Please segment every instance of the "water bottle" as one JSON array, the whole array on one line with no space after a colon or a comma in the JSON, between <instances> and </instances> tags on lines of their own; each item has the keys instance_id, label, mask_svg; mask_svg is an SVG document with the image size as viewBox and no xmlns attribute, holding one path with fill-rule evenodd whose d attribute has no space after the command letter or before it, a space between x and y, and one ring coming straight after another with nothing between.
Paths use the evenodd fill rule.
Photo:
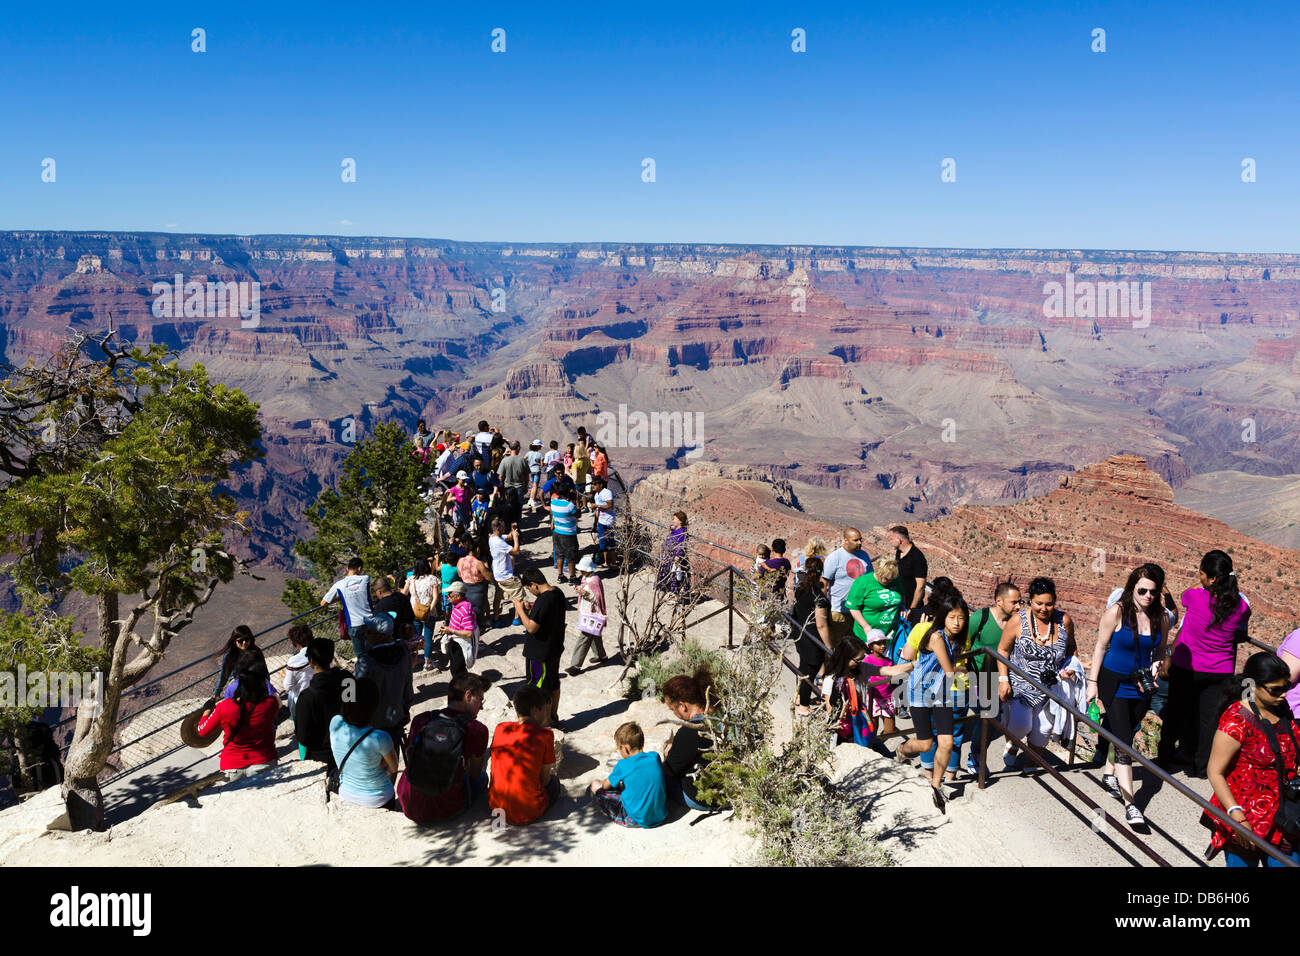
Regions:
<instances>
[{"instance_id":1,"label":"water bottle","mask_svg":"<svg viewBox=\"0 0 1300 956\"><path fill-rule=\"evenodd\" d=\"M1087 712L1089 719L1095 722L1099 723L1101 718L1101 713L1098 700L1095 697L1090 703Z\"/></svg>"}]
</instances>

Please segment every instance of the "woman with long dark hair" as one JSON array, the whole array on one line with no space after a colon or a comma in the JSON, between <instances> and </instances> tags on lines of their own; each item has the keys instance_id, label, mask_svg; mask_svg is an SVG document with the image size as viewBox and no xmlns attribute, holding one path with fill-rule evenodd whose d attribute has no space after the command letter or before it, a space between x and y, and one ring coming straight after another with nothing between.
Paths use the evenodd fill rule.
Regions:
<instances>
[{"instance_id":1,"label":"woman with long dark hair","mask_svg":"<svg viewBox=\"0 0 1300 956\"><path fill-rule=\"evenodd\" d=\"M1300 830L1280 827L1279 811L1284 788L1296 790L1300 742L1300 729L1285 697L1290 684L1289 668L1274 654L1260 652L1248 659L1241 673L1223 682L1218 709L1220 713L1207 767L1208 777L1215 793L1210 803L1300 864ZM1206 855L1208 860L1222 850L1227 867L1283 866L1253 845L1248 845L1224 825L1204 813L1201 821L1213 831Z\"/></svg>"},{"instance_id":2,"label":"woman with long dark hair","mask_svg":"<svg viewBox=\"0 0 1300 956\"><path fill-rule=\"evenodd\" d=\"M812 682L824 659L824 647L829 648L831 644L829 612L831 607L825 582L822 576L823 566L822 557L810 556L805 559L804 573L796 579L791 616L799 626L795 649L798 656L797 713L801 716L811 715Z\"/></svg>"},{"instance_id":3,"label":"woman with long dark hair","mask_svg":"<svg viewBox=\"0 0 1300 956\"><path fill-rule=\"evenodd\" d=\"M1156 762L1169 771L1180 756L1190 762L1189 775L1205 778L1218 714L1217 704L1221 682L1235 671L1236 645L1247 638L1251 607L1239 591L1231 557L1219 549L1205 553L1199 566L1199 586L1185 590L1180 601L1186 610L1168 661L1169 690Z\"/></svg>"},{"instance_id":4,"label":"woman with long dark hair","mask_svg":"<svg viewBox=\"0 0 1300 956\"><path fill-rule=\"evenodd\" d=\"M934 622L918 646L915 668L910 677L907 692L907 700L916 736L898 747L894 755L900 763L930 750L932 740L938 740L930 777L934 806L942 812L946 812L947 797L943 790L944 777L954 750L954 719L957 706L965 709L965 686L958 678L967 668L955 663L960 651L969 643L967 608L962 596L955 590L942 592L940 600L929 605Z\"/></svg>"},{"instance_id":5,"label":"woman with long dark hair","mask_svg":"<svg viewBox=\"0 0 1300 956\"><path fill-rule=\"evenodd\" d=\"M221 697L227 685L235 676L240 655L245 651L255 649L256 643L253 633L249 627L241 624L235 627L221 653L222 664L212 696L214 699Z\"/></svg>"},{"instance_id":6,"label":"woman with long dark hair","mask_svg":"<svg viewBox=\"0 0 1300 956\"><path fill-rule=\"evenodd\" d=\"M224 740L220 758L220 769L226 772L226 779L232 780L269 770L276 762L275 719L279 709L279 698L268 691L269 675L262 652L255 650L241 652L235 667L237 682L233 697L221 700L200 722L197 729L198 736L205 737L218 725L224 730Z\"/></svg>"},{"instance_id":7,"label":"woman with long dark hair","mask_svg":"<svg viewBox=\"0 0 1300 956\"><path fill-rule=\"evenodd\" d=\"M1098 626L1098 635L1087 684L1089 701L1098 700L1103 710L1102 726L1127 744L1131 744L1150 706L1156 687L1155 679L1165 655L1167 617L1160 600L1164 587L1164 572L1157 565L1144 564L1130 573L1119 600L1103 613ZM1107 760L1102 777L1103 785L1111 796L1124 801L1127 823L1140 826L1146 822L1134 801L1134 772L1131 755L1115 750Z\"/></svg>"},{"instance_id":8,"label":"woman with long dark hair","mask_svg":"<svg viewBox=\"0 0 1300 956\"><path fill-rule=\"evenodd\" d=\"M434 574L427 557L421 555L416 557L400 592L409 597L415 622L415 636L423 638L424 656L424 667L426 671L434 669L433 652L433 642L434 626L438 618L439 600L441 585L440 577Z\"/></svg>"},{"instance_id":9,"label":"woman with long dark hair","mask_svg":"<svg viewBox=\"0 0 1300 956\"><path fill-rule=\"evenodd\" d=\"M1028 608L1023 608L1008 622L999 645L999 654L1011 660L1018 670L1012 672L1005 663L998 662L999 699L1006 703L1006 725L1009 732L1020 739L1035 752L1046 744L1052 731L1047 694L1021 676L1021 671L1049 689L1059 680L1072 680L1076 676L1073 670L1062 670L1065 664L1076 652L1074 625L1070 616L1056 607L1057 599L1054 582L1050 578L1037 577L1027 587ZM1015 747L1008 741L1005 753L1009 769L1021 769L1023 755L1012 760Z\"/></svg>"}]
</instances>

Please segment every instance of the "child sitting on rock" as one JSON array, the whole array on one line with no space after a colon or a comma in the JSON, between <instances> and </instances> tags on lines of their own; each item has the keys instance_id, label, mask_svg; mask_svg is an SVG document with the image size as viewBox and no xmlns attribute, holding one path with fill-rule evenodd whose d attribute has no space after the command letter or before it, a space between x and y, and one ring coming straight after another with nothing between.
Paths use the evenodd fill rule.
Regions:
<instances>
[{"instance_id":1,"label":"child sitting on rock","mask_svg":"<svg viewBox=\"0 0 1300 956\"><path fill-rule=\"evenodd\" d=\"M645 751L643 730L634 722L626 722L618 727L614 735L620 759L607 778L593 781L590 786L595 808L620 825L643 828L653 828L663 823L667 815L667 797L659 754Z\"/></svg>"}]
</instances>

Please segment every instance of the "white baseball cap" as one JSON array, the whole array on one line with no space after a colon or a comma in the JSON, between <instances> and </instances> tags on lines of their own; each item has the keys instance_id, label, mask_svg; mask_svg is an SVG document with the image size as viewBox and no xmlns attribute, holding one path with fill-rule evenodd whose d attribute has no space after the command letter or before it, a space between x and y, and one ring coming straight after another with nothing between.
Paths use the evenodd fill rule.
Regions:
<instances>
[{"instance_id":1,"label":"white baseball cap","mask_svg":"<svg viewBox=\"0 0 1300 956\"><path fill-rule=\"evenodd\" d=\"M466 471L460 470L456 476L457 480L468 480L470 476Z\"/></svg>"},{"instance_id":2,"label":"white baseball cap","mask_svg":"<svg viewBox=\"0 0 1300 956\"><path fill-rule=\"evenodd\" d=\"M530 447L541 447L543 443L541 439L535 439L530 443Z\"/></svg>"}]
</instances>

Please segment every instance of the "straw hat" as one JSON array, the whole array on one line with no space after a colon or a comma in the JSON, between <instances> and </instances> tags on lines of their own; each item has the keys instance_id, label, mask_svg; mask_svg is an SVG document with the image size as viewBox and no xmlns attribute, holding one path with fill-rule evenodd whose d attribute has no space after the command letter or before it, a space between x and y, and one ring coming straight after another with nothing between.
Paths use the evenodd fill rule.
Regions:
<instances>
[{"instance_id":1,"label":"straw hat","mask_svg":"<svg viewBox=\"0 0 1300 956\"><path fill-rule=\"evenodd\" d=\"M213 728L206 737L201 737L198 733L198 726L203 716L203 711L209 707L209 701L185 717L181 724L180 732L182 740L187 746L199 749L206 749L223 733L220 724L214 724Z\"/></svg>"}]
</instances>

